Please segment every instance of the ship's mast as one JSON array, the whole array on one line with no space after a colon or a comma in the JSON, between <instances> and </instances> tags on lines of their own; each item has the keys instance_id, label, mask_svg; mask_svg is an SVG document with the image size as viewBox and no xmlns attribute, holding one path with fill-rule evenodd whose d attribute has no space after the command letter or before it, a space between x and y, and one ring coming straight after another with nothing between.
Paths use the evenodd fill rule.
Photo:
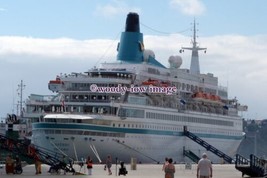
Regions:
<instances>
[{"instance_id":1,"label":"ship's mast","mask_svg":"<svg viewBox=\"0 0 267 178\"><path fill-rule=\"evenodd\" d=\"M23 91L26 85L24 83L23 85L23 80L21 80L21 82L18 86L17 92L18 92L19 99L18 103L19 107L19 112L18 112L21 117L23 116Z\"/></svg>"},{"instance_id":2,"label":"ship's mast","mask_svg":"<svg viewBox=\"0 0 267 178\"><path fill-rule=\"evenodd\" d=\"M201 48L198 46L198 42L196 40L196 25L195 20L194 18L193 31L193 37L192 42L191 42L193 46L191 47L182 47L180 51L180 53L185 51L183 50L191 50L192 52L191 60L190 71L191 74L196 74L196 75L200 74L199 56L198 53L199 50L205 50L204 52L206 53L207 48Z\"/></svg>"}]
</instances>

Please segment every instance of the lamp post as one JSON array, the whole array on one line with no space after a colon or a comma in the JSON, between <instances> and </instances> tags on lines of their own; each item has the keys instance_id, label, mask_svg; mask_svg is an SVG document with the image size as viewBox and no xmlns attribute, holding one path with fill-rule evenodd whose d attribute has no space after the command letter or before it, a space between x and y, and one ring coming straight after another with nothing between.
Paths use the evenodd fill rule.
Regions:
<instances>
[{"instance_id":1,"label":"lamp post","mask_svg":"<svg viewBox=\"0 0 267 178\"><path fill-rule=\"evenodd\" d=\"M257 156L257 135L258 131L257 129L254 133L254 155Z\"/></svg>"}]
</instances>

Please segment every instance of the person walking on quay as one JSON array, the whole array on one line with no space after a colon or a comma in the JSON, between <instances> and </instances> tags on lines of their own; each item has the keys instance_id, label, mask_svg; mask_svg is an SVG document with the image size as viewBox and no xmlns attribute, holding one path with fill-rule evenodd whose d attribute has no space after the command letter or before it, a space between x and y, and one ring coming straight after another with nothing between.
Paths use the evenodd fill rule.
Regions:
<instances>
[{"instance_id":1,"label":"person walking on quay","mask_svg":"<svg viewBox=\"0 0 267 178\"><path fill-rule=\"evenodd\" d=\"M34 174L38 175L36 174L41 174L41 161L39 155L35 153L34 157L35 167L36 173Z\"/></svg>"},{"instance_id":2,"label":"person walking on quay","mask_svg":"<svg viewBox=\"0 0 267 178\"><path fill-rule=\"evenodd\" d=\"M88 171L88 175L92 175L93 163L93 162L90 156L89 155L86 161Z\"/></svg>"},{"instance_id":3,"label":"person walking on quay","mask_svg":"<svg viewBox=\"0 0 267 178\"><path fill-rule=\"evenodd\" d=\"M165 167L170 163L168 162L169 160L166 156L165 161L163 165L162 170L163 171L165 171Z\"/></svg>"},{"instance_id":4,"label":"person walking on quay","mask_svg":"<svg viewBox=\"0 0 267 178\"><path fill-rule=\"evenodd\" d=\"M67 159L65 155L63 155L62 158L62 163L64 164L64 168L68 163ZM66 169L62 170L64 171L64 175L66 175Z\"/></svg>"},{"instance_id":5,"label":"person walking on quay","mask_svg":"<svg viewBox=\"0 0 267 178\"><path fill-rule=\"evenodd\" d=\"M202 156L203 157L199 160L197 168L197 178L208 178L212 177L212 166L211 161L207 158L207 154L205 153L203 153Z\"/></svg>"},{"instance_id":6,"label":"person walking on quay","mask_svg":"<svg viewBox=\"0 0 267 178\"><path fill-rule=\"evenodd\" d=\"M165 178L174 178L175 168L175 166L174 166L172 158L169 158L168 161L168 165L165 166L165 171L164 169L165 173Z\"/></svg>"},{"instance_id":7,"label":"person walking on quay","mask_svg":"<svg viewBox=\"0 0 267 178\"><path fill-rule=\"evenodd\" d=\"M12 173L13 175L14 171L14 162L11 155L8 155L6 159L5 164L6 174Z\"/></svg>"},{"instance_id":8,"label":"person walking on quay","mask_svg":"<svg viewBox=\"0 0 267 178\"><path fill-rule=\"evenodd\" d=\"M106 164L107 165L105 165L108 170L108 174L111 175L112 175L111 167L112 165L112 160L110 155L107 156Z\"/></svg>"},{"instance_id":9,"label":"person walking on quay","mask_svg":"<svg viewBox=\"0 0 267 178\"><path fill-rule=\"evenodd\" d=\"M32 157L34 159L36 174L41 174L41 161L38 154L36 149L34 145L32 144L31 143L28 147L28 155Z\"/></svg>"},{"instance_id":10,"label":"person walking on quay","mask_svg":"<svg viewBox=\"0 0 267 178\"><path fill-rule=\"evenodd\" d=\"M15 159L15 163L14 170L15 168L14 172L18 174L22 173L23 169L22 171L22 165L21 160L18 155L16 155Z\"/></svg>"}]
</instances>

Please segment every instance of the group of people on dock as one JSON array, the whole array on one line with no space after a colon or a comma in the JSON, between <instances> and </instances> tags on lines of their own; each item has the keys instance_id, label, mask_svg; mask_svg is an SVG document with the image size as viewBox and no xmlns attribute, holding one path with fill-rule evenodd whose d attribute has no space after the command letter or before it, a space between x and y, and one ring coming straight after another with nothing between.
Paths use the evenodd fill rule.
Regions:
<instances>
[{"instance_id":1,"label":"group of people on dock","mask_svg":"<svg viewBox=\"0 0 267 178\"><path fill-rule=\"evenodd\" d=\"M107 170L108 171L108 175L112 175L111 166L112 168L112 159L110 155L108 155L105 163L104 170ZM88 156L86 162L87 167L88 171L88 175L92 175L93 163L93 162L90 156Z\"/></svg>"},{"instance_id":2,"label":"group of people on dock","mask_svg":"<svg viewBox=\"0 0 267 178\"><path fill-rule=\"evenodd\" d=\"M22 173L22 169L21 160L18 155L16 155L15 160L13 160L11 154L9 154L6 159L5 164L6 174L18 174Z\"/></svg>"},{"instance_id":3,"label":"group of people on dock","mask_svg":"<svg viewBox=\"0 0 267 178\"><path fill-rule=\"evenodd\" d=\"M211 161L208 158L206 153L204 153L203 152L202 157L199 161L197 167L197 175L196 173L197 178L211 178L212 176L212 171L213 173ZM171 158L167 158L166 156L162 169L165 173L165 178L174 178L175 172L175 167L173 163L173 159ZM106 170L108 171L108 175L112 175L111 166L112 168L112 159L110 155L108 155L105 163L104 168L105 172ZM86 161L86 165L88 170L88 175L92 175L93 165L93 161L91 157L89 156L88 156ZM38 170L38 166L36 170L37 172Z\"/></svg>"},{"instance_id":4,"label":"group of people on dock","mask_svg":"<svg viewBox=\"0 0 267 178\"><path fill-rule=\"evenodd\" d=\"M197 175L196 173L197 178L211 178L212 176L212 171L213 173L211 161L208 158L206 153L204 153L203 152L202 157L198 162L197 169ZM162 171L166 172L165 173L165 178L174 178L175 170L175 166L174 166L172 158L167 158L166 156L163 166Z\"/></svg>"},{"instance_id":5,"label":"group of people on dock","mask_svg":"<svg viewBox=\"0 0 267 178\"><path fill-rule=\"evenodd\" d=\"M212 177L212 171L213 173L211 161L208 158L206 153L203 153L201 158L198 163L197 168L197 175L196 173L197 178L208 178ZM162 169L165 173L165 178L174 178L175 172L175 167L173 163L173 159L171 158L167 158L166 156ZM104 168L105 172L106 170L108 171L108 175L112 175L111 166L112 168L112 159L110 155L108 155L105 163ZM93 162L92 157L88 156L86 161L86 165L88 170L88 175L92 175L93 166ZM10 171L10 166L11 164L13 168L13 161L10 155L9 154L6 160L6 170L8 174ZM41 174L41 163L39 159L35 157L36 158L35 163L36 174ZM19 157L16 157L16 165L20 165L21 167L21 163ZM29 149L29 154L34 155L35 155L33 150ZM11 172L13 173L13 169Z\"/></svg>"}]
</instances>

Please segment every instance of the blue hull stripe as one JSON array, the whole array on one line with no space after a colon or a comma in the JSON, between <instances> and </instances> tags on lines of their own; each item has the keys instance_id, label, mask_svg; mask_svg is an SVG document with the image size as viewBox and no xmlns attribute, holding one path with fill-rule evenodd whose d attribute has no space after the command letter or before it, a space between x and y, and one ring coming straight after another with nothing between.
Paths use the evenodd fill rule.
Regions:
<instances>
[{"instance_id":1,"label":"blue hull stripe","mask_svg":"<svg viewBox=\"0 0 267 178\"><path fill-rule=\"evenodd\" d=\"M46 123L35 123L32 125L33 129L33 130L40 129L55 129L59 130L63 129L80 130L98 131L107 132L112 132L130 134L142 134L155 135L174 136L183 136L183 132L179 131L170 131L156 130L148 129L126 128L122 128L103 126L90 125L70 124L72 125L68 124L52 123L54 124ZM240 140L244 137L240 136L229 136L225 135L211 134L195 133L197 136L205 138L212 138L225 139Z\"/></svg>"}]
</instances>

